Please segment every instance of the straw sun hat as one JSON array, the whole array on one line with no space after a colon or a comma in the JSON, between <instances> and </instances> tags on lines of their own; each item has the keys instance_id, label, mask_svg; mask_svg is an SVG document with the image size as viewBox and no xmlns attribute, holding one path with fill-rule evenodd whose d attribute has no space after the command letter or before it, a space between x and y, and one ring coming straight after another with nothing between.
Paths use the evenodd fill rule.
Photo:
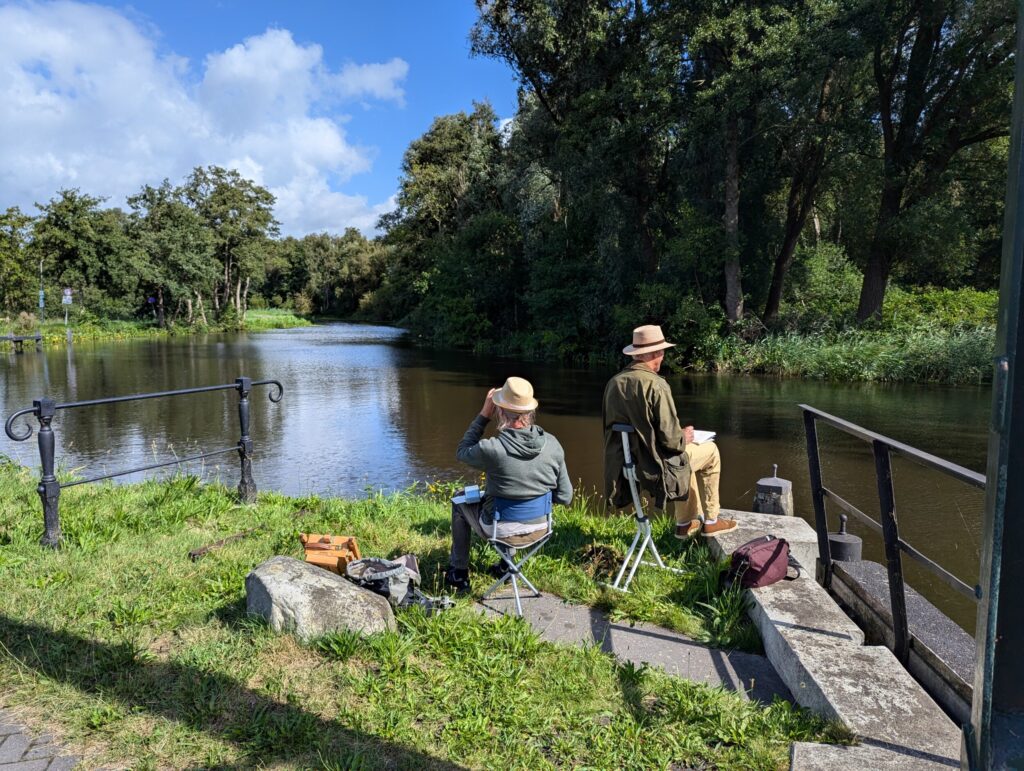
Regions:
<instances>
[{"instance_id":1,"label":"straw sun hat","mask_svg":"<svg viewBox=\"0 0 1024 771\"><path fill-rule=\"evenodd\" d=\"M534 390L531 384L525 379L513 376L508 378L501 389L492 395L492 400L495 405L507 411L524 413L537 409L539 403L534 397Z\"/></svg>"},{"instance_id":2,"label":"straw sun hat","mask_svg":"<svg viewBox=\"0 0 1024 771\"><path fill-rule=\"evenodd\" d=\"M652 352L674 347L675 344L667 342L660 326L654 325L646 325L635 328L633 332L633 343L622 350L625 355L634 355Z\"/></svg>"}]
</instances>

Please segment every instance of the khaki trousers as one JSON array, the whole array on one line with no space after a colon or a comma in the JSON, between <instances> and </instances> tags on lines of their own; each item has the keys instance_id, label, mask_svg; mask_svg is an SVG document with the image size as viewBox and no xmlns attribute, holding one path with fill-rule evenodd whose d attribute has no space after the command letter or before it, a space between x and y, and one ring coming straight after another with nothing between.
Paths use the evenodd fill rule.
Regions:
<instances>
[{"instance_id":1,"label":"khaki trousers","mask_svg":"<svg viewBox=\"0 0 1024 771\"><path fill-rule=\"evenodd\" d=\"M715 442L706 442L701 444L687 444L685 450L689 460L691 469L690 493L686 501L676 501L671 503L676 522L687 522L702 516L706 519L717 519L720 510L719 493L719 481L721 470L721 460L719 451Z\"/></svg>"}]
</instances>

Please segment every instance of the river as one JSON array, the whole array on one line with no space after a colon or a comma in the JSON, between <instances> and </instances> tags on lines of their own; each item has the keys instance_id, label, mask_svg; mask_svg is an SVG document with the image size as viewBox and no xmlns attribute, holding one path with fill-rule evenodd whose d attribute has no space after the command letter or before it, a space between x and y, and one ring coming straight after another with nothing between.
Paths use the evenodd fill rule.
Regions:
<instances>
[{"instance_id":1,"label":"river","mask_svg":"<svg viewBox=\"0 0 1024 771\"><path fill-rule=\"evenodd\" d=\"M450 479L468 472L453 459L456 445L487 391L513 373L533 381L540 404L538 422L564 445L571 475L585 492L601 488L602 468L601 392L613 370L578 369L550 364L427 351L403 343L401 330L367 325L331 324L313 327L255 333L76 344L71 348L0 354L0 401L4 418L44 394L62 402L232 382L238 375L282 381L285 399L273 405L258 388L253 399L254 476L259 487L296 495L360 496L369 490L396 491L423 480ZM756 481L778 463L780 476L793 481L797 514L813 522L802 421L797 404L806 403L979 472L984 472L990 387L854 384L712 375L669 375L681 419L700 428L716 430L723 459L722 505L750 510ZM233 445L239 435L234 391L62 411L54 421L59 467L83 475L94 475ZM893 461L901 536L971 585L977 581L983 493L897 458ZM826 427L819 428L825 483L870 514L878 511L870 447ZM971 632L974 624L974 606L905 561L910 582ZM237 456L227 455L194 464L189 470L237 484ZM35 441L16 443L0 437L0 454L37 468ZM851 531L865 538L865 557L882 561L880 539L853 524Z\"/></svg>"}]
</instances>

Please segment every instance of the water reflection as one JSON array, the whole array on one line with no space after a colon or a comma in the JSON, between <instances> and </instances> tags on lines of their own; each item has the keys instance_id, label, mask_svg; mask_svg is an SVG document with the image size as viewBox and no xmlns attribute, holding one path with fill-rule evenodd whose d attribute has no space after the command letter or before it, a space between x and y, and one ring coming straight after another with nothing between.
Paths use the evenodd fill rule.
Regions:
<instances>
[{"instance_id":1,"label":"water reflection","mask_svg":"<svg viewBox=\"0 0 1024 771\"><path fill-rule=\"evenodd\" d=\"M532 380L541 404L539 422L565 446L570 473L586 489L600 488L602 472L601 392L612 370L586 370L453 353L426 352L401 343L401 331L380 327L341 324L264 333L82 344L63 349L0 358L0 402L6 415L44 394L62 402L231 382L238 376L279 379L285 386L285 400L274 406L258 388L253 399L254 476L260 488L295 494L361 495L366 489L392 490L422 480L466 474L454 460L454 448L489 387L499 385L512 373ZM975 470L984 471L990 391L987 387L840 385L792 380L710 376L671 376L669 380L683 421L718 432L723 461L722 505L749 510L756 481L779 463L779 474L793 480L798 514L811 518L802 420L796 405L805 402ZM93 475L233 444L237 439L236 393L230 391L61 412L55 422L60 466ZM898 509L904 537L969 583L976 581L982 494L898 459L894 463ZM873 464L868 446L825 427L820 429L825 482L869 513L877 514ZM237 461L229 455L189 470L237 483ZM25 465L38 466L34 441L17 444L4 439L0 451ZM864 537L866 557L881 559L881 548L874 536L851 524L851 530ZM973 623L973 607L942 602L965 626ZM914 585L932 593L934 581L920 575L908 567Z\"/></svg>"}]
</instances>

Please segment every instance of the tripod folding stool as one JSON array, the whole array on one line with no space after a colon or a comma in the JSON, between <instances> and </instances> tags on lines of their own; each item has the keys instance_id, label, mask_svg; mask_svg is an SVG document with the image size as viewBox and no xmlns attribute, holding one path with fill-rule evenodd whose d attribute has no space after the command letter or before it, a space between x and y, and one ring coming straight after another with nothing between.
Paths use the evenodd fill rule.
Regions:
<instances>
[{"instance_id":1,"label":"tripod folding stool","mask_svg":"<svg viewBox=\"0 0 1024 771\"><path fill-rule=\"evenodd\" d=\"M624 467L623 474L629 483L635 514L636 532L614 582L610 584L611 588L626 592L638 568L641 564L666 570L679 574L685 574L685 571L665 565L653 540L651 523L644 511L639 493L635 463L633 459L629 441L630 434L635 433L635 428L627 424L617 423L612 425L612 430L620 433L623 446ZM643 560L647 549L653 554L653 562ZM628 576L623 584L622 580L628 567Z\"/></svg>"},{"instance_id":2,"label":"tripod folding stool","mask_svg":"<svg viewBox=\"0 0 1024 771\"><path fill-rule=\"evenodd\" d=\"M542 595L522 572L523 565L553 536L552 501L552 494L549 492L530 501L519 501L495 498L492 531L487 541L501 559L505 574L490 586L481 599L487 599L507 582L511 582L517 615L523 616L520 592L519 581L523 582L536 598ZM539 506L547 517L546 532L536 540L526 545L518 546L505 542L498 535L498 523L508 510L521 506ZM522 555L517 562L513 557L518 548Z\"/></svg>"}]
</instances>

